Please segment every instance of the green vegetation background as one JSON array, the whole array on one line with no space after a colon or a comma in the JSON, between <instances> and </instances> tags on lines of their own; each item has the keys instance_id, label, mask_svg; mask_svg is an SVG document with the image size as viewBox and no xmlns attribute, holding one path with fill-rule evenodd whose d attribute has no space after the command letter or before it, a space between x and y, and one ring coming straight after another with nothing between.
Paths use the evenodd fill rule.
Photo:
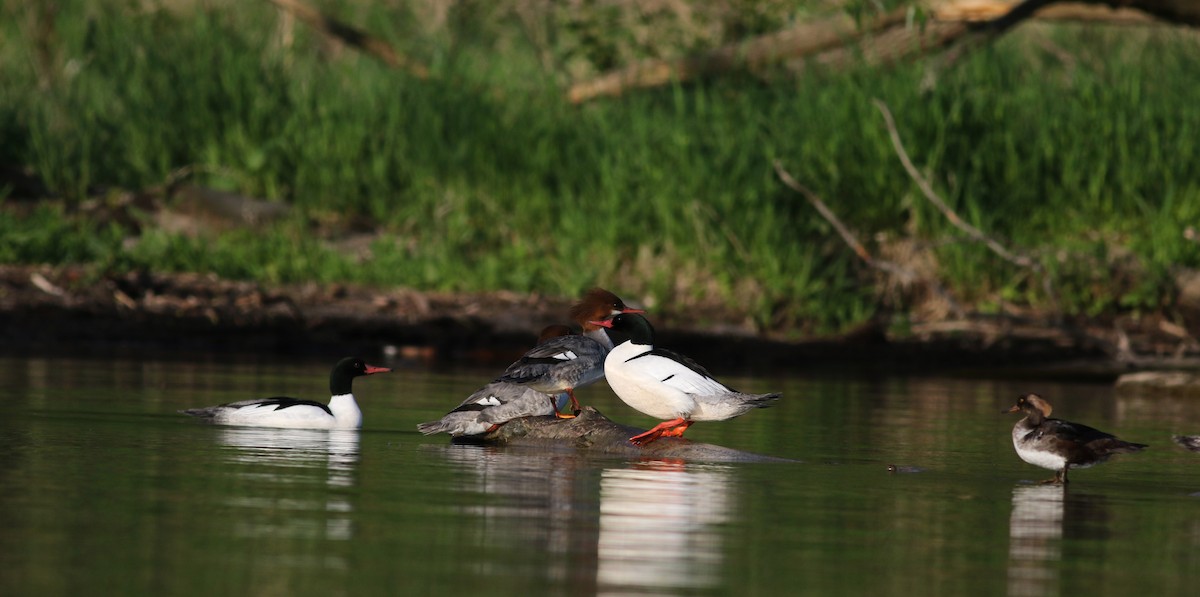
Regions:
<instances>
[{"instance_id":1,"label":"green vegetation background","mask_svg":"<svg viewBox=\"0 0 1200 597\"><path fill-rule=\"evenodd\" d=\"M862 264L804 199L780 184L771 167L775 158L826 201L874 250L931 274L967 306L992 312L1007 304L1085 316L1171 310L1176 270L1200 266L1195 230L1200 214L1200 35L1175 29L1029 25L938 73L934 87L923 87L928 61L827 73L819 64L685 84L572 106L563 99L567 83L643 57L672 56L781 28L822 8L818 3L760 2L686 3L691 12L619 2L314 2L325 11L386 39L434 73L423 81L329 42L265 2L155 2L62 0L50 19L41 3L5 1L0 12L0 165L33 174L59 199L30 206L14 197L0 199L0 263L93 263L98 270L200 271L267 282L336 281L462 291L505 289L570 295L598 283L673 309L723 308L772 333L803 334L840 330L883 311L914 309L920 298L888 285ZM293 215L264 229L195 236L77 216L86 201L112 201L117 191L153 188L185 166L195 172L191 182L294 205ZM1034 257L1053 281L1051 297L1039 274L1003 261L953 227L925 200L896 157L872 97L889 104L912 159L956 211L988 234ZM367 226L374 234L367 250L343 251L335 240Z\"/></svg>"}]
</instances>

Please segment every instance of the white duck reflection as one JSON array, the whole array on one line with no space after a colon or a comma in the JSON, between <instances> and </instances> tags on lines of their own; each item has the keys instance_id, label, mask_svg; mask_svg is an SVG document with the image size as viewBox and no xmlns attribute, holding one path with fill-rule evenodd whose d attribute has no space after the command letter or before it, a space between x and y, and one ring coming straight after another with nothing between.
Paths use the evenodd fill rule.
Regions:
<instances>
[{"instance_id":1,"label":"white duck reflection","mask_svg":"<svg viewBox=\"0 0 1200 597\"><path fill-rule=\"evenodd\" d=\"M657 461L640 464L633 468L609 468L601 473L597 585L601 594L616 594L634 591L640 593L711 587L719 583L723 561L722 538L719 527L730 519L732 482L729 467L693 465Z\"/></svg>"},{"instance_id":2,"label":"white duck reflection","mask_svg":"<svg viewBox=\"0 0 1200 597\"><path fill-rule=\"evenodd\" d=\"M1059 576L1063 540L1105 541L1110 539L1111 529L1104 496L1080 492L1067 485L1019 485L1013 489L1008 570L1008 595L1016 596L1059 595Z\"/></svg>"},{"instance_id":3,"label":"white duck reflection","mask_svg":"<svg viewBox=\"0 0 1200 597\"><path fill-rule=\"evenodd\" d=\"M233 448L226 460L239 465L234 470L236 477L249 482L243 491L227 500L227 504L250 510L247 516L238 517L236 534L240 536L265 537L313 537L334 540L350 540L353 535L352 514L353 506L345 492L328 490L352 487L356 482L355 471L359 458L359 432L355 430L318 430L229 427L221 429L218 438L220 444ZM325 488L313 487L314 482Z\"/></svg>"},{"instance_id":4,"label":"white duck reflection","mask_svg":"<svg viewBox=\"0 0 1200 597\"><path fill-rule=\"evenodd\" d=\"M1018 597L1058 594L1058 563L1061 558L1061 548L1065 503L1065 485L1054 485L1023 485L1014 488L1012 498L1013 509L1010 518L1010 537L1008 575L1008 595Z\"/></svg>"}]
</instances>

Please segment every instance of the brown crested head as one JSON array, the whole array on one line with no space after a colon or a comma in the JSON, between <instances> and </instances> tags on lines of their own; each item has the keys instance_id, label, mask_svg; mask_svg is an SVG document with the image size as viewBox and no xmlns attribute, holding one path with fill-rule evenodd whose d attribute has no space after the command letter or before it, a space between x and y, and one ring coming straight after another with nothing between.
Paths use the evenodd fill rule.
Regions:
<instances>
[{"instance_id":1,"label":"brown crested head","mask_svg":"<svg viewBox=\"0 0 1200 597\"><path fill-rule=\"evenodd\" d=\"M1008 413L1023 412L1027 415L1039 420L1050 416L1052 409L1051 404L1037 394L1028 393L1018 397L1016 403L1009 409L1003 412Z\"/></svg>"},{"instance_id":2,"label":"brown crested head","mask_svg":"<svg viewBox=\"0 0 1200 597\"><path fill-rule=\"evenodd\" d=\"M601 320L620 313L643 313L644 311L627 307L619 297L610 291L597 287L589 290L585 293L581 300L570 308L569 313L572 320L578 322L583 328L585 332L599 329L590 321Z\"/></svg>"},{"instance_id":3,"label":"brown crested head","mask_svg":"<svg viewBox=\"0 0 1200 597\"><path fill-rule=\"evenodd\" d=\"M553 338L572 335L576 333L573 329L568 326L560 324L553 324L542 329L539 335L537 342L539 345Z\"/></svg>"}]
</instances>

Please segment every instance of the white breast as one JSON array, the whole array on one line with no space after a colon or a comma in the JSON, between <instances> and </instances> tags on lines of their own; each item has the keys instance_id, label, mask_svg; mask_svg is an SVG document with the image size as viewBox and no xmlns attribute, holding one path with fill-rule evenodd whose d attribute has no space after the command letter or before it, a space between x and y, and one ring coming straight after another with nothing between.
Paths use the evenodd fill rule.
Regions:
<instances>
[{"instance_id":1,"label":"white breast","mask_svg":"<svg viewBox=\"0 0 1200 597\"><path fill-rule=\"evenodd\" d=\"M1024 448L1019 440L1028 433L1028 429L1022 429L1018 427L1014 427L1013 434L1013 441L1014 447L1019 457L1024 461L1030 464L1055 471L1060 470L1066 465L1066 458L1049 452Z\"/></svg>"},{"instance_id":2,"label":"white breast","mask_svg":"<svg viewBox=\"0 0 1200 597\"><path fill-rule=\"evenodd\" d=\"M673 376L682 375L680 369L692 373L687 368L669 359L656 356L638 356L648 351L651 347L625 342L610 352L605 361L605 376L610 386L622 401L639 411L658 419L689 418L696 406L692 397L678 387L669 383Z\"/></svg>"}]
</instances>

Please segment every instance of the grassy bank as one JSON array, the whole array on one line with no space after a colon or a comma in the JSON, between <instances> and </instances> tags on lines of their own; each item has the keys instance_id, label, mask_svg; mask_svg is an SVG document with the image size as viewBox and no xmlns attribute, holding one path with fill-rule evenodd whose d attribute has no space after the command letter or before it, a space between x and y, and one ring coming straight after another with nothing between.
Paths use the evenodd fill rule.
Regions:
<instances>
[{"instance_id":1,"label":"grassy bank","mask_svg":"<svg viewBox=\"0 0 1200 597\"><path fill-rule=\"evenodd\" d=\"M451 290L509 289L571 295L597 282L664 305L721 305L743 313L763 328L807 333L834 330L867 319L882 306L910 308L911 296L884 292L822 218L776 179L770 164L777 158L867 240L913 238L933 244L924 254L944 286L966 304L994 310L1002 302L1088 314L1170 308L1173 267L1200 267L1200 245L1184 237L1184 227L1200 223L1200 42L1194 34L1157 30L1028 27L947 70L929 92L919 90L925 64L833 74L810 67L800 79L781 72L763 79L735 78L646 92L575 108L562 99L561 72L546 68L536 43L497 32L519 28L517 15L452 13L443 29L422 34L422 20L401 6L356 4L349 15L433 67L434 77L422 81L326 43L299 25L288 44L279 43L279 14L267 3L232 4L214 9L141 10L122 3L61 2L52 35L40 34L25 6L5 4L0 46L0 163L28 169L64 202L59 206L0 211L0 260L14 262L94 262L105 268L202 271L267 281L345 281ZM294 215L267 228L196 238L146 227L132 243L128 227L71 217L81 202L107 188L142 189L160 184L182 166L195 169L194 182L293 204ZM925 201L898 161L871 98L889 103L914 161L958 212L987 233L1031 254L1053 277L1053 298L1036 277L968 241ZM341 252L330 240L351 221L371 221L379 234L367 254Z\"/></svg>"}]
</instances>

